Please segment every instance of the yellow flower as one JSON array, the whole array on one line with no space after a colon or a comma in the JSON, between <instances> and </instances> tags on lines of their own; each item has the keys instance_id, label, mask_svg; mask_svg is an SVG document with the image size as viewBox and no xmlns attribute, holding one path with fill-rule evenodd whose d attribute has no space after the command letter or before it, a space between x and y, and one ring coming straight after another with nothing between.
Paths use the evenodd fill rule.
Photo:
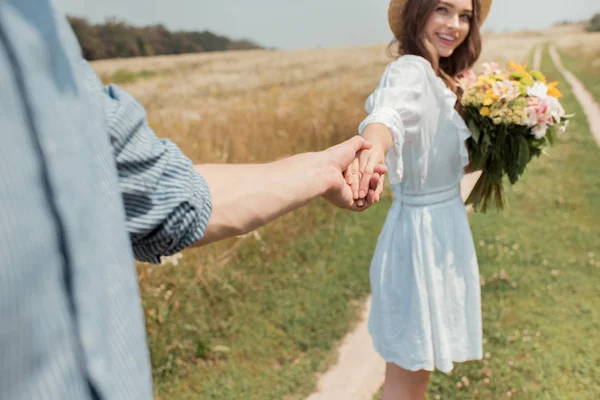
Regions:
<instances>
[{"instance_id":1,"label":"yellow flower","mask_svg":"<svg viewBox=\"0 0 600 400\"><path fill-rule=\"evenodd\" d=\"M490 108L488 107L482 107L480 111L480 115L484 116L489 116L491 112Z\"/></svg>"},{"instance_id":2,"label":"yellow flower","mask_svg":"<svg viewBox=\"0 0 600 400\"><path fill-rule=\"evenodd\" d=\"M486 84L490 86L493 86L495 82L495 80L490 77L486 75L482 75L478 77L478 83Z\"/></svg>"},{"instance_id":3,"label":"yellow flower","mask_svg":"<svg viewBox=\"0 0 600 400\"><path fill-rule=\"evenodd\" d=\"M522 65L509 61L510 70L514 71L510 75L511 79L517 80L529 86L533 85L534 77L526 69L526 65ZM538 74L541 75L541 73Z\"/></svg>"},{"instance_id":4,"label":"yellow flower","mask_svg":"<svg viewBox=\"0 0 600 400\"><path fill-rule=\"evenodd\" d=\"M514 70L515 68L516 70L517 65L514 61L510 60L512 61L509 61L509 68Z\"/></svg>"},{"instance_id":5,"label":"yellow flower","mask_svg":"<svg viewBox=\"0 0 600 400\"><path fill-rule=\"evenodd\" d=\"M548 88L548 95L557 98L562 97L562 93L556 88L554 87L550 87L552 88Z\"/></svg>"},{"instance_id":6,"label":"yellow flower","mask_svg":"<svg viewBox=\"0 0 600 400\"><path fill-rule=\"evenodd\" d=\"M548 95L549 95L556 98L562 97L562 93L558 90L556 86L558 86L559 82L557 81L547 84L548 88Z\"/></svg>"},{"instance_id":7,"label":"yellow flower","mask_svg":"<svg viewBox=\"0 0 600 400\"><path fill-rule=\"evenodd\" d=\"M485 93L485 97L482 104L485 106L489 106L493 104L499 97L500 96L497 96L494 90L495 89L489 88Z\"/></svg>"},{"instance_id":8,"label":"yellow flower","mask_svg":"<svg viewBox=\"0 0 600 400\"><path fill-rule=\"evenodd\" d=\"M527 65L526 64L524 65L518 64L512 61L509 62L509 67L511 70L525 72L523 73L527 73L526 68Z\"/></svg>"}]
</instances>

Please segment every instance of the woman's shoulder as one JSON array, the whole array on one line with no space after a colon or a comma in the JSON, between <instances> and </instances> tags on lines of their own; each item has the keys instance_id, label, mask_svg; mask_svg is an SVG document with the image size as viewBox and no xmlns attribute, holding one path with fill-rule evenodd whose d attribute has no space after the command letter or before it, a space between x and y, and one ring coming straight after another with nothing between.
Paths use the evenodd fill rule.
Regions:
<instances>
[{"instance_id":1,"label":"woman's shoulder","mask_svg":"<svg viewBox=\"0 0 600 400\"><path fill-rule=\"evenodd\" d=\"M420 56L412 55L401 55L394 60L388 64L388 68L392 71L403 71L410 70L421 73L424 75L429 73L434 74L433 69L429 61L424 58Z\"/></svg>"},{"instance_id":2,"label":"woman's shoulder","mask_svg":"<svg viewBox=\"0 0 600 400\"><path fill-rule=\"evenodd\" d=\"M432 89L431 91L441 97L454 95L439 76L435 73L431 64L428 60L423 57L415 55L402 55L397 58L388 65L385 75L388 82L397 82L402 81L407 82L411 82L411 85L426 86Z\"/></svg>"},{"instance_id":3,"label":"woman's shoulder","mask_svg":"<svg viewBox=\"0 0 600 400\"><path fill-rule=\"evenodd\" d=\"M422 57L414 55L402 55L397 58L387 65L385 74L388 81L400 81L411 82L414 84L435 84L437 78L429 61Z\"/></svg>"},{"instance_id":4,"label":"woman's shoulder","mask_svg":"<svg viewBox=\"0 0 600 400\"><path fill-rule=\"evenodd\" d=\"M428 60L421 56L409 54L404 55L400 55L391 63L398 65L412 65L422 67L426 67L431 68L431 64Z\"/></svg>"}]
</instances>

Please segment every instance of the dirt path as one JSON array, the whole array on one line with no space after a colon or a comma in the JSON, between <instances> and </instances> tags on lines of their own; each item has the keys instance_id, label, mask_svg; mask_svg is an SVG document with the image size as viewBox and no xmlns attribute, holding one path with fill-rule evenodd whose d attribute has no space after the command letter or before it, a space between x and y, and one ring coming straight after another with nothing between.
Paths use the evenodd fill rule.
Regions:
<instances>
[{"instance_id":1,"label":"dirt path","mask_svg":"<svg viewBox=\"0 0 600 400\"><path fill-rule=\"evenodd\" d=\"M367 324L371 301L370 296L363 307L361 319L355 329L344 338L339 349L339 357L337 363L319 378L317 391L306 400L371 400L384 382L385 363L372 347L371 338L368 332ZM461 195L464 201L467 197L479 177L480 172L465 175L461 183Z\"/></svg>"},{"instance_id":2,"label":"dirt path","mask_svg":"<svg viewBox=\"0 0 600 400\"><path fill-rule=\"evenodd\" d=\"M367 320L371 302L370 296L363 308L361 319L355 330L345 337L339 350L339 358L337 363L319 379L318 390L310 396L307 400L330 400L334 399L345 400L371 400L384 381L385 363L373 349L367 327Z\"/></svg>"},{"instance_id":3,"label":"dirt path","mask_svg":"<svg viewBox=\"0 0 600 400\"><path fill-rule=\"evenodd\" d=\"M569 71L564 67L554 45L549 46L549 52L552 59L556 66L571 86L574 94L579 103L580 103L587 118L590 129L599 146L600 144L600 107L593 97L585 88L581 82Z\"/></svg>"}]
</instances>

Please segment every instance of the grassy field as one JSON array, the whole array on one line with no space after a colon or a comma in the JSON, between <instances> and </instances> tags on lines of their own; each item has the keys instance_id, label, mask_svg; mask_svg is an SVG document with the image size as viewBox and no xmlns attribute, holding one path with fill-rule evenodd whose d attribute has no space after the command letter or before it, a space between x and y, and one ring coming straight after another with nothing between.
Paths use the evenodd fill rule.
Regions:
<instances>
[{"instance_id":1,"label":"grassy field","mask_svg":"<svg viewBox=\"0 0 600 400\"><path fill-rule=\"evenodd\" d=\"M577 76L584 84L586 88L599 103L600 101L600 41L599 39L597 47L587 48L578 47L572 48L559 48L559 52L564 66Z\"/></svg>"},{"instance_id":2,"label":"grassy field","mask_svg":"<svg viewBox=\"0 0 600 400\"><path fill-rule=\"evenodd\" d=\"M362 215L341 212L320 201L249 235L188 252L160 266L138 264L138 275L143 298L157 399L302 399L315 388L316 372L325 370L333 360L333 348L355 322L360 303L368 293L368 263L388 206L389 195L384 203ZM431 391L446 398L471 398L476 387L482 398L496 398L522 383L532 394L547 390L598 390L585 381L597 373L597 357L582 365L581 349L595 355L593 346L598 346L598 308L600 251L591 239L598 236L598 215L589 216L590 201L598 201L598 180L587 175L599 166L590 142L583 138L572 142L564 141L545 158L511 194L511 210L502 215L475 216L472 221L475 237L485 245L479 248L485 294L486 336L490 358L484 363L467 366L451 377L436 376ZM260 51L234 52L96 62L93 66L105 81L117 81L140 99L148 111L150 123L160 136L172 139L196 162L255 162L271 160L297 152L319 150L355 134L357 125L364 116L363 103L389 60L382 46L345 49L324 49L289 52ZM540 34L489 35L482 60L524 60L534 45L547 39ZM587 136L580 111L570 135ZM469 386L457 392L458 373L469 378ZM564 385L562 380L573 373L572 385ZM576 280L574 274L589 275L587 281ZM518 375L527 363L535 366ZM557 325L545 320L555 314ZM513 341L514 331L519 330L519 339ZM491 370L490 384L484 382Z\"/></svg>"},{"instance_id":3,"label":"grassy field","mask_svg":"<svg viewBox=\"0 0 600 400\"><path fill-rule=\"evenodd\" d=\"M590 33L585 33L581 32L577 33L573 33L564 35L557 34L553 36L553 41L558 48L564 66L577 76L581 81L585 83L586 89L590 91L597 101L600 101L600 32Z\"/></svg>"},{"instance_id":4,"label":"grassy field","mask_svg":"<svg viewBox=\"0 0 600 400\"><path fill-rule=\"evenodd\" d=\"M145 275L142 281L145 287L164 285L153 297L146 292L144 298L149 314L148 322L159 398L180 399L266 399L303 398L314 389L314 372L330 365L332 346L350 329L362 297L368 292L368 264L386 208L386 204L360 215L335 211L328 205L319 204L311 210L310 218L320 227L309 234L305 232L296 233L291 242L266 229L257 236L252 236L229 262L207 282L197 276L202 267L186 260L175 268L160 267L162 273ZM295 222L292 216L287 222ZM159 309L149 308L158 305Z\"/></svg>"}]
</instances>

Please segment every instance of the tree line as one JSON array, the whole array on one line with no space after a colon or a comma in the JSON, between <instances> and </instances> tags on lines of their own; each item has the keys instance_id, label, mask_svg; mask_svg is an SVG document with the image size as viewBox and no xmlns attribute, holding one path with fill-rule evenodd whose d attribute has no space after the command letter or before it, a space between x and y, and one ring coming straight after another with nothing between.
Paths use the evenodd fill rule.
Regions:
<instances>
[{"instance_id":1,"label":"tree line","mask_svg":"<svg viewBox=\"0 0 600 400\"><path fill-rule=\"evenodd\" d=\"M217 35L207 31L183 31L171 32L162 24L142 27L136 27L114 18L108 19L103 24L93 24L84 18L69 16L68 20L81 46L84 58L90 61L94 60L112 58L164 55L215 51L253 49L262 48L257 44L248 40L232 40L226 37Z\"/></svg>"},{"instance_id":2,"label":"tree line","mask_svg":"<svg viewBox=\"0 0 600 400\"><path fill-rule=\"evenodd\" d=\"M591 32L600 32L600 13L596 13L592 18L589 24L587 29Z\"/></svg>"}]
</instances>

